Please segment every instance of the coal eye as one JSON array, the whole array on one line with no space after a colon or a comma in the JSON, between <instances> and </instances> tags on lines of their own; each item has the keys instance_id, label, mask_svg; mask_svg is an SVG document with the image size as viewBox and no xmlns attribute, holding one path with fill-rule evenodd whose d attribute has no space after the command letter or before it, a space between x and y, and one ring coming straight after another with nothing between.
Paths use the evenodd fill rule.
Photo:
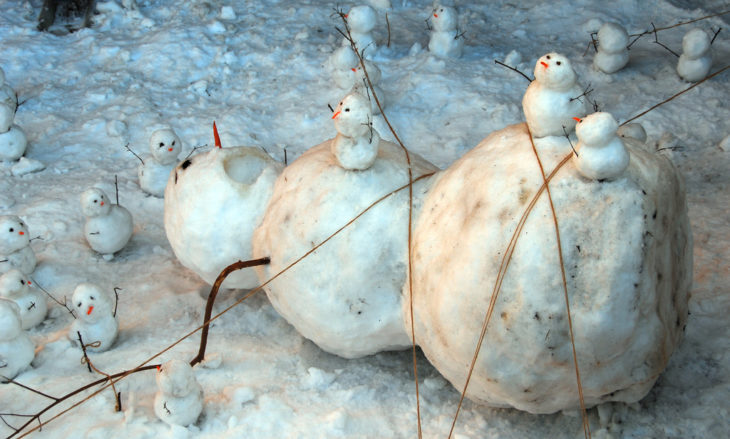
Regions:
<instances>
[{"instance_id":1,"label":"coal eye","mask_svg":"<svg viewBox=\"0 0 730 439\"><path fill-rule=\"evenodd\" d=\"M25 281L24 280L20 280L20 283L23 285L25 285Z\"/></svg>"},{"instance_id":2,"label":"coal eye","mask_svg":"<svg viewBox=\"0 0 730 439\"><path fill-rule=\"evenodd\" d=\"M172 144L173 147L175 145L175 141L173 139Z\"/></svg>"},{"instance_id":3,"label":"coal eye","mask_svg":"<svg viewBox=\"0 0 730 439\"><path fill-rule=\"evenodd\" d=\"M557 65L561 65L561 62L559 61L556 62Z\"/></svg>"},{"instance_id":4,"label":"coal eye","mask_svg":"<svg viewBox=\"0 0 730 439\"><path fill-rule=\"evenodd\" d=\"M78 304L77 302L77 307L79 307L79 309L82 305L82 304L80 301Z\"/></svg>"},{"instance_id":5,"label":"coal eye","mask_svg":"<svg viewBox=\"0 0 730 439\"><path fill-rule=\"evenodd\" d=\"M90 296L90 300L95 300L94 296Z\"/></svg>"},{"instance_id":6,"label":"coal eye","mask_svg":"<svg viewBox=\"0 0 730 439\"><path fill-rule=\"evenodd\" d=\"M344 108L346 109L343 111L348 112L351 110L349 108Z\"/></svg>"},{"instance_id":7,"label":"coal eye","mask_svg":"<svg viewBox=\"0 0 730 439\"><path fill-rule=\"evenodd\" d=\"M160 142L159 145L160 148L164 147L164 143L162 142Z\"/></svg>"},{"instance_id":8,"label":"coal eye","mask_svg":"<svg viewBox=\"0 0 730 439\"><path fill-rule=\"evenodd\" d=\"M99 201L95 199L94 198L93 203L97 203Z\"/></svg>"},{"instance_id":9,"label":"coal eye","mask_svg":"<svg viewBox=\"0 0 730 439\"><path fill-rule=\"evenodd\" d=\"M10 228L9 231L9 232L13 233L11 232L14 232L14 228Z\"/></svg>"},{"instance_id":10,"label":"coal eye","mask_svg":"<svg viewBox=\"0 0 730 439\"><path fill-rule=\"evenodd\" d=\"M550 59L552 58L548 55L547 54L546 59L550 60L548 59Z\"/></svg>"}]
</instances>

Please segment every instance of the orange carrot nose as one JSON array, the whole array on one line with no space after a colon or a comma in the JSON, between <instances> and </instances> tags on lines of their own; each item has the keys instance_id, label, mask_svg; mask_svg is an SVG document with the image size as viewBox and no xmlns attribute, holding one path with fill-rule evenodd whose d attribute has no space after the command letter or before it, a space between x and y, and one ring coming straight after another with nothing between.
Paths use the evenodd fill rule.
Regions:
<instances>
[{"instance_id":1,"label":"orange carrot nose","mask_svg":"<svg viewBox=\"0 0 730 439\"><path fill-rule=\"evenodd\" d=\"M104 203L102 200L100 204L102 207L104 204Z\"/></svg>"},{"instance_id":2,"label":"orange carrot nose","mask_svg":"<svg viewBox=\"0 0 730 439\"><path fill-rule=\"evenodd\" d=\"M546 68L548 68L548 64L546 62L542 61L539 63L541 64Z\"/></svg>"},{"instance_id":3,"label":"orange carrot nose","mask_svg":"<svg viewBox=\"0 0 730 439\"><path fill-rule=\"evenodd\" d=\"M24 232L23 231L19 231L19 235L24 235Z\"/></svg>"},{"instance_id":4,"label":"orange carrot nose","mask_svg":"<svg viewBox=\"0 0 730 439\"><path fill-rule=\"evenodd\" d=\"M581 119L577 117L573 117L573 118L575 121L580 122L581 120Z\"/></svg>"},{"instance_id":5,"label":"orange carrot nose","mask_svg":"<svg viewBox=\"0 0 730 439\"><path fill-rule=\"evenodd\" d=\"M173 151L173 148L169 147L171 148L168 148L168 151L171 152Z\"/></svg>"},{"instance_id":6,"label":"orange carrot nose","mask_svg":"<svg viewBox=\"0 0 730 439\"><path fill-rule=\"evenodd\" d=\"M340 113L340 111L337 111L337 113L336 111L332 117L332 119L334 119L338 117Z\"/></svg>"},{"instance_id":7,"label":"orange carrot nose","mask_svg":"<svg viewBox=\"0 0 730 439\"><path fill-rule=\"evenodd\" d=\"M435 18L438 18L438 15L437 14L433 14Z\"/></svg>"},{"instance_id":8,"label":"orange carrot nose","mask_svg":"<svg viewBox=\"0 0 730 439\"><path fill-rule=\"evenodd\" d=\"M161 370L161 366L159 365L157 365L156 368L158 372Z\"/></svg>"},{"instance_id":9,"label":"orange carrot nose","mask_svg":"<svg viewBox=\"0 0 730 439\"><path fill-rule=\"evenodd\" d=\"M213 126L213 130L215 146L222 149L222 145L220 140L217 128L215 121L214 120Z\"/></svg>"},{"instance_id":10,"label":"orange carrot nose","mask_svg":"<svg viewBox=\"0 0 730 439\"><path fill-rule=\"evenodd\" d=\"M94 308L93 306L89 306L89 307L86 314L89 315L91 314Z\"/></svg>"},{"instance_id":11,"label":"orange carrot nose","mask_svg":"<svg viewBox=\"0 0 730 439\"><path fill-rule=\"evenodd\" d=\"M354 72L355 72L358 70L355 68L350 69Z\"/></svg>"}]
</instances>

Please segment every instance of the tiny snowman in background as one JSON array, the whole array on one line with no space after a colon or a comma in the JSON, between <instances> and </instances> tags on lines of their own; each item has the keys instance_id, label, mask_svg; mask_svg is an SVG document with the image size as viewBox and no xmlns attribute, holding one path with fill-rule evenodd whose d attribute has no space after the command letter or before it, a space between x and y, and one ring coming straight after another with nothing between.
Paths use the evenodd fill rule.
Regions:
<instances>
[{"instance_id":1,"label":"tiny snowman in background","mask_svg":"<svg viewBox=\"0 0 730 439\"><path fill-rule=\"evenodd\" d=\"M84 235L91 248L102 255L107 260L113 259L114 253L122 249L127 243L131 237L133 229L132 217L127 209L117 204L111 204L106 194L100 188L89 188L81 196L81 205L83 213L87 218L84 227Z\"/></svg>"},{"instance_id":2,"label":"tiny snowman in background","mask_svg":"<svg viewBox=\"0 0 730 439\"><path fill-rule=\"evenodd\" d=\"M163 197L170 173L177 165L178 157L182 149L182 143L179 138L172 129L161 129L154 132L150 138L149 146L152 157L138 167L138 174L140 186L145 192L157 197Z\"/></svg>"},{"instance_id":3,"label":"tiny snowman in background","mask_svg":"<svg viewBox=\"0 0 730 439\"><path fill-rule=\"evenodd\" d=\"M72 305L77 315L69 330L68 337L72 342L78 342L78 332L80 334L88 352L101 352L109 349L114 342L118 332L118 323L114 311L114 307L111 296L97 285L89 283L82 283L77 286L72 296Z\"/></svg>"},{"instance_id":4,"label":"tiny snowman in background","mask_svg":"<svg viewBox=\"0 0 730 439\"><path fill-rule=\"evenodd\" d=\"M29 276L34 270L36 266L36 257L30 245L30 239L28 229L26 225L18 216L12 215L0 216L0 274L4 273L12 269L17 269Z\"/></svg>"},{"instance_id":5,"label":"tiny snowman in background","mask_svg":"<svg viewBox=\"0 0 730 439\"><path fill-rule=\"evenodd\" d=\"M196 379L192 367L186 362L179 360L170 360L159 367L159 371L156 378L158 389L154 402L154 410L159 419L171 425L187 426L196 422L203 408L203 389Z\"/></svg>"},{"instance_id":6,"label":"tiny snowman in background","mask_svg":"<svg viewBox=\"0 0 730 439\"><path fill-rule=\"evenodd\" d=\"M710 38L706 32L700 29L692 29L683 38L682 44L683 52L678 61L677 70L680 77L686 81L691 82L696 82L705 78L708 74L712 63L711 42Z\"/></svg>"},{"instance_id":7,"label":"tiny snowman in background","mask_svg":"<svg viewBox=\"0 0 730 439\"><path fill-rule=\"evenodd\" d=\"M625 146L617 134L618 124L610 113L602 112L596 112L581 119L577 118L576 134L579 140L576 147L577 153L572 160L579 172L586 178L600 181L620 177L629 164L630 156Z\"/></svg>"},{"instance_id":8,"label":"tiny snowman in background","mask_svg":"<svg viewBox=\"0 0 730 439\"><path fill-rule=\"evenodd\" d=\"M377 49L377 45L372 35L372 31L376 24L376 12L370 5L361 5L351 8L346 17L347 23L350 31L350 35L356 46L358 51L365 57L370 57ZM343 46L349 46L350 42L347 38L343 38Z\"/></svg>"},{"instance_id":9,"label":"tiny snowman in background","mask_svg":"<svg viewBox=\"0 0 730 439\"><path fill-rule=\"evenodd\" d=\"M447 58L458 58L462 55L463 49L463 38L458 32L458 15L457 10L453 7L436 4L430 17L433 27L428 47L430 52L440 57Z\"/></svg>"},{"instance_id":10,"label":"tiny snowman in background","mask_svg":"<svg viewBox=\"0 0 730 439\"><path fill-rule=\"evenodd\" d=\"M369 99L358 93L350 93L343 98L332 117L338 134L332 142L331 150L342 168L350 170L363 170L369 168L374 163L377 156L380 137L376 130L372 128L372 114Z\"/></svg>"},{"instance_id":11,"label":"tiny snowman in background","mask_svg":"<svg viewBox=\"0 0 730 439\"><path fill-rule=\"evenodd\" d=\"M622 138L631 138L636 140L643 144L647 139L647 134L643 126L639 123L629 123L618 127L617 134Z\"/></svg>"},{"instance_id":12,"label":"tiny snowman in background","mask_svg":"<svg viewBox=\"0 0 730 439\"><path fill-rule=\"evenodd\" d=\"M12 269L0 277L0 296L15 302L19 307L23 330L31 329L40 323L45 319L47 312L47 308L46 299L43 293L31 286L30 280L20 271L16 269Z\"/></svg>"},{"instance_id":13,"label":"tiny snowman in background","mask_svg":"<svg viewBox=\"0 0 730 439\"><path fill-rule=\"evenodd\" d=\"M14 108L10 105L4 102L0 102L0 161L16 161L22 157L26 150L27 144L27 138L23 130L18 126L13 123L15 112Z\"/></svg>"},{"instance_id":14,"label":"tiny snowman in background","mask_svg":"<svg viewBox=\"0 0 730 439\"><path fill-rule=\"evenodd\" d=\"M609 22L602 25L598 33L598 50L593 60L593 64L596 69L608 74L613 73L623 68L629 62L629 52L627 48L629 38L626 30L618 24Z\"/></svg>"},{"instance_id":15,"label":"tiny snowman in background","mask_svg":"<svg viewBox=\"0 0 730 439\"><path fill-rule=\"evenodd\" d=\"M380 109L377 104L374 97L372 96L373 92L368 86L367 79L364 72L367 71L367 77L369 78L375 93L377 96L381 106L385 108L386 104L385 95L378 86L382 75L380 69L373 63L367 60L364 60L365 70L361 64L356 67L354 85L350 93L358 93L368 98L371 108L371 112L376 115L381 113Z\"/></svg>"},{"instance_id":16,"label":"tiny snowman in background","mask_svg":"<svg viewBox=\"0 0 730 439\"><path fill-rule=\"evenodd\" d=\"M20 310L18 306L15 302L0 298L0 375L12 379L29 366L35 355L35 347L29 336L24 332L21 326L21 321ZM0 383L6 381L0 377Z\"/></svg>"},{"instance_id":17,"label":"tiny snowman in background","mask_svg":"<svg viewBox=\"0 0 730 439\"><path fill-rule=\"evenodd\" d=\"M16 92L7 84L4 70L0 67L0 103L4 103L11 107L14 113L17 108L18 101Z\"/></svg>"},{"instance_id":18,"label":"tiny snowman in background","mask_svg":"<svg viewBox=\"0 0 730 439\"><path fill-rule=\"evenodd\" d=\"M570 61L563 55L556 53L549 53L540 58L537 62L534 71L535 78L528 87L522 101L523 111L530 131L533 137L537 138L549 136L563 136L566 132L571 132L576 123L573 117L577 115L582 116L586 113L585 104L582 99L583 91L577 82L577 76L572 68Z\"/></svg>"},{"instance_id":19,"label":"tiny snowman in background","mask_svg":"<svg viewBox=\"0 0 730 439\"><path fill-rule=\"evenodd\" d=\"M352 50L350 46L342 46L333 52L328 61L333 82L340 88L347 90L351 88L355 84L357 68L359 64L359 60Z\"/></svg>"}]
</instances>

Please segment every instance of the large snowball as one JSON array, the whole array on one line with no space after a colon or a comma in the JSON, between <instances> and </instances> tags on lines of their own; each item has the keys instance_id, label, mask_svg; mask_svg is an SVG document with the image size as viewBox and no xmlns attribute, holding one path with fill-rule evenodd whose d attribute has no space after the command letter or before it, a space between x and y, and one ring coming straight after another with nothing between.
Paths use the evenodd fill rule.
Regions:
<instances>
[{"instance_id":1,"label":"large snowball","mask_svg":"<svg viewBox=\"0 0 730 439\"><path fill-rule=\"evenodd\" d=\"M408 222L408 192L407 188L377 204L349 227L274 281L265 288L273 306L302 334L327 351L348 358L363 356L384 350L398 349L410 346L410 338L404 327L400 313L401 291L406 278ZM270 256L272 264L257 268L261 281L267 280L319 244L375 201L409 182L405 154L400 146L381 140L377 158L371 167L363 171L344 170L330 151L331 139L309 150L287 168L277 180L272 198L264 218L254 235L254 253L257 257ZM434 170L433 166L411 152L414 178ZM418 211L420 202L429 184L428 179L414 184L414 213Z\"/></svg>"},{"instance_id":2,"label":"large snowball","mask_svg":"<svg viewBox=\"0 0 730 439\"><path fill-rule=\"evenodd\" d=\"M692 254L683 183L667 158L647 151L628 137L625 142L631 154L630 165L621 178L603 183L582 179L569 161L549 183L559 223L576 348L587 406L609 401L636 402L647 393L663 369L681 337L687 314L687 295L691 280ZM424 202L413 240L415 337L432 364L459 389L463 388L501 263L519 220L543 181L524 123L495 132L448 169L437 179ZM553 220L546 193L542 194L519 234L474 371L468 391L469 398L494 406L513 407L537 414L579 407L577 387ZM565 138L555 137L535 141L548 174L572 149ZM404 309L405 321L410 322L408 310Z\"/></svg>"},{"instance_id":3,"label":"large snowball","mask_svg":"<svg viewBox=\"0 0 730 439\"><path fill-rule=\"evenodd\" d=\"M254 229L259 224L272 192L274 182L283 167L258 148L246 147L231 148L216 148L205 154L196 155L180 163L171 174L165 192L165 231L174 252L182 264L195 272L209 284L213 283L223 268L239 260L252 259L251 238ZM228 288L252 288L259 285L255 274L250 268L233 272L222 285Z\"/></svg>"}]
</instances>

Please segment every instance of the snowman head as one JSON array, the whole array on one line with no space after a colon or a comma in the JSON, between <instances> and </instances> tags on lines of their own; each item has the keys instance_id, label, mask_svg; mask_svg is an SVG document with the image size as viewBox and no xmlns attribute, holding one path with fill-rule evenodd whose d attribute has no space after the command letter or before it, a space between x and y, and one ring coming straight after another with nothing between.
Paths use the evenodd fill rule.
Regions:
<instances>
[{"instance_id":1,"label":"snowman head","mask_svg":"<svg viewBox=\"0 0 730 439\"><path fill-rule=\"evenodd\" d=\"M30 239L27 226L25 224L18 216L12 215L0 216L0 255L6 255L21 249L29 245Z\"/></svg>"},{"instance_id":2,"label":"snowman head","mask_svg":"<svg viewBox=\"0 0 730 439\"><path fill-rule=\"evenodd\" d=\"M352 32L359 33L366 33L371 31L376 25L376 14L374 9L368 5L359 5L361 6L356 6L351 9L346 16L348 24Z\"/></svg>"},{"instance_id":3,"label":"snowman head","mask_svg":"<svg viewBox=\"0 0 730 439\"><path fill-rule=\"evenodd\" d=\"M556 53L550 53L541 57L537 62L534 71L535 80L548 88L560 91L564 91L570 89L576 82L576 75L569 60L563 55Z\"/></svg>"},{"instance_id":4,"label":"snowman head","mask_svg":"<svg viewBox=\"0 0 730 439\"><path fill-rule=\"evenodd\" d=\"M9 341L15 339L22 332L20 312L19 306L12 300L0 298L0 341Z\"/></svg>"},{"instance_id":5,"label":"snowman head","mask_svg":"<svg viewBox=\"0 0 730 439\"><path fill-rule=\"evenodd\" d=\"M360 93L350 93L344 97L337 107L332 117L337 131L342 135L348 137L359 137L368 133L371 128L372 114L369 100Z\"/></svg>"},{"instance_id":6,"label":"snowman head","mask_svg":"<svg viewBox=\"0 0 730 439\"><path fill-rule=\"evenodd\" d=\"M616 133L618 128L618 123L610 113L604 112L596 112L578 120L576 127L576 134L579 140L583 145L596 146L602 146L608 143L613 139L617 137Z\"/></svg>"},{"instance_id":7,"label":"snowman head","mask_svg":"<svg viewBox=\"0 0 730 439\"><path fill-rule=\"evenodd\" d=\"M706 32L700 29L692 29L684 35L682 42L683 54L692 59L702 57L709 51L711 44L710 38Z\"/></svg>"},{"instance_id":8,"label":"snowman head","mask_svg":"<svg viewBox=\"0 0 730 439\"><path fill-rule=\"evenodd\" d=\"M358 57L355 54L350 46L342 46L333 52L330 61L332 68L340 70L350 70L354 71L357 67L359 63Z\"/></svg>"},{"instance_id":9,"label":"snowman head","mask_svg":"<svg viewBox=\"0 0 730 439\"><path fill-rule=\"evenodd\" d=\"M447 31L452 31L457 29L458 21L458 14L455 8L450 6L436 5L432 12L431 21L433 25L433 30L438 32Z\"/></svg>"},{"instance_id":10,"label":"snowman head","mask_svg":"<svg viewBox=\"0 0 730 439\"><path fill-rule=\"evenodd\" d=\"M82 322L93 323L112 316L113 310L113 303L109 294L98 286L90 283L82 283L77 286L72 296L72 307L76 310L77 316Z\"/></svg>"},{"instance_id":11,"label":"snowman head","mask_svg":"<svg viewBox=\"0 0 730 439\"><path fill-rule=\"evenodd\" d=\"M165 395L181 398L185 396L195 389L195 383L196 381L193 370L189 363L176 359L167 362L159 367L156 380L159 390Z\"/></svg>"},{"instance_id":12,"label":"snowman head","mask_svg":"<svg viewBox=\"0 0 730 439\"><path fill-rule=\"evenodd\" d=\"M598 35L599 48L604 51L612 53L620 52L626 49L629 39L628 34L622 26L612 22L604 23L599 30Z\"/></svg>"},{"instance_id":13,"label":"snowman head","mask_svg":"<svg viewBox=\"0 0 730 439\"><path fill-rule=\"evenodd\" d=\"M81 196L81 205L84 215L88 217L94 217L108 214L111 209L111 204L106 194L100 188L88 188Z\"/></svg>"},{"instance_id":14,"label":"snowman head","mask_svg":"<svg viewBox=\"0 0 730 439\"><path fill-rule=\"evenodd\" d=\"M9 131L13 124L15 111L10 105L5 102L0 102L0 133L5 133Z\"/></svg>"},{"instance_id":15,"label":"snowman head","mask_svg":"<svg viewBox=\"0 0 730 439\"><path fill-rule=\"evenodd\" d=\"M172 129L161 129L156 131L151 135L149 145L151 154L159 164L170 164L175 163L182 149L182 144L179 138Z\"/></svg>"},{"instance_id":16,"label":"snowman head","mask_svg":"<svg viewBox=\"0 0 730 439\"><path fill-rule=\"evenodd\" d=\"M382 75L380 69L373 63L365 59L365 68L372 84L374 85L378 84L380 80ZM365 86L367 82L365 78L365 72L363 68L362 64L358 64L355 74L356 74L356 80L355 85L361 85Z\"/></svg>"},{"instance_id":17,"label":"snowman head","mask_svg":"<svg viewBox=\"0 0 730 439\"><path fill-rule=\"evenodd\" d=\"M16 269L11 269L0 277L0 296L11 298L20 298L28 293L29 286L31 283L23 273Z\"/></svg>"}]
</instances>

